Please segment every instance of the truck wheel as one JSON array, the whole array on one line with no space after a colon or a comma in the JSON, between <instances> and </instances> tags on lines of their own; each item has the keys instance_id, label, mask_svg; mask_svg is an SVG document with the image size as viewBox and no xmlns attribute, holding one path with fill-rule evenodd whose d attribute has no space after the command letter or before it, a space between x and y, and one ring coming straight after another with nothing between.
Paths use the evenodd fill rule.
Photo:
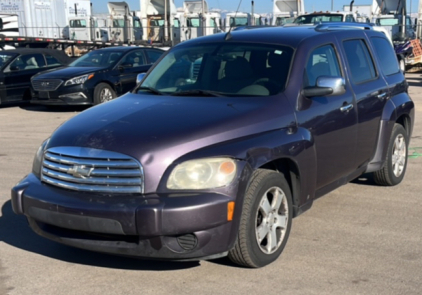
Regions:
<instances>
[{"instance_id":1,"label":"truck wheel","mask_svg":"<svg viewBox=\"0 0 422 295\"><path fill-rule=\"evenodd\" d=\"M393 131L390 140L385 161L383 168L378 171L374 172L374 179L377 184L387 186L392 186L396 185L400 183L404 177L407 165L408 136L406 131L402 125L396 123L393 128Z\"/></svg>"},{"instance_id":2,"label":"truck wheel","mask_svg":"<svg viewBox=\"0 0 422 295\"><path fill-rule=\"evenodd\" d=\"M94 104L97 105L111 100L115 98L117 96L116 95L113 89L106 83L100 83L95 87L94 94Z\"/></svg>"},{"instance_id":3,"label":"truck wheel","mask_svg":"<svg viewBox=\"0 0 422 295\"><path fill-rule=\"evenodd\" d=\"M283 250L288 239L291 227L292 217L292 199L289 185L282 174L269 170L259 169L253 175L245 196L242 212L238 235L234 248L230 250L228 256L234 263L253 268L262 267L269 264L277 259Z\"/></svg>"}]
</instances>

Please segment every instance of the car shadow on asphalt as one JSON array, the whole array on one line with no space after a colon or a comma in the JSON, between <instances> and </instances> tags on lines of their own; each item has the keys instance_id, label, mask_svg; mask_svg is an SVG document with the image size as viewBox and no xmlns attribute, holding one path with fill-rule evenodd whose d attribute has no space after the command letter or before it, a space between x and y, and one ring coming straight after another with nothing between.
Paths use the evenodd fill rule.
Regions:
<instances>
[{"instance_id":1,"label":"car shadow on asphalt","mask_svg":"<svg viewBox=\"0 0 422 295\"><path fill-rule=\"evenodd\" d=\"M351 183L362 185L378 186L376 185L378 185L375 181L372 173L368 173L364 174L351 181Z\"/></svg>"},{"instance_id":2,"label":"car shadow on asphalt","mask_svg":"<svg viewBox=\"0 0 422 295\"><path fill-rule=\"evenodd\" d=\"M19 106L21 107L20 108L27 111L40 112L80 112L87 109L92 106L52 106L54 105L48 106L32 104L23 104Z\"/></svg>"},{"instance_id":3,"label":"car shadow on asphalt","mask_svg":"<svg viewBox=\"0 0 422 295\"><path fill-rule=\"evenodd\" d=\"M108 268L128 270L163 271L181 270L200 266L199 261L189 262L175 262L147 260L99 253L71 247L57 243L41 237L36 234L31 230L25 217L21 215L17 215L13 212L10 199L1 208L2 215L0 217L0 241L14 247L48 257L72 263Z\"/></svg>"}]
</instances>

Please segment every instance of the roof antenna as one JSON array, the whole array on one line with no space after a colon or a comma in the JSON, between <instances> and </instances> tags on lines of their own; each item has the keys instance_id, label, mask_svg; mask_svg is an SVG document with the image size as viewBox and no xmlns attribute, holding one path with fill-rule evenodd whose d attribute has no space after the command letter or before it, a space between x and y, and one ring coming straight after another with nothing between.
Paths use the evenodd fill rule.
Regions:
<instances>
[{"instance_id":1,"label":"roof antenna","mask_svg":"<svg viewBox=\"0 0 422 295\"><path fill-rule=\"evenodd\" d=\"M224 39L225 41L230 40L232 36L231 33L232 27L230 23L230 27L229 30ZM240 0L239 4L234 16L234 21L236 21L236 17L239 10L240 6L242 2L242 0Z\"/></svg>"}]
</instances>

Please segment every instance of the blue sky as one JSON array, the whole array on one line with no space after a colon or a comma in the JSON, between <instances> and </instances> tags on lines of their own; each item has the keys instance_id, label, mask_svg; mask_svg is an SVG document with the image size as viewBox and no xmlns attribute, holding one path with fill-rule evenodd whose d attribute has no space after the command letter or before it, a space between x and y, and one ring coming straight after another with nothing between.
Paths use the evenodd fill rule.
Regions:
<instances>
[{"instance_id":1,"label":"blue sky","mask_svg":"<svg viewBox=\"0 0 422 295\"><path fill-rule=\"evenodd\" d=\"M312 0L305 0L305 10L310 11L331 10L331 0L322 0L318 1ZM239 3L237 0L207 0L208 4L210 8L219 8L225 10L231 10L235 11ZM272 10L273 0L255 0L255 11L258 13L270 13ZM103 0L91 0L93 5L94 13L102 13L107 12L107 7L106 5L107 1ZM342 10L343 5L349 5L351 1L337 0L333 0L334 10ZM131 10L140 10L140 0L125 0L129 5ZM251 0L242 0L241 8L240 11L250 12L251 8ZM408 13L410 9L410 2L412 1L412 12L417 12L419 0L408 0ZM355 0L354 5L368 5L372 3L372 0ZM176 7L183 7L183 0L174 0Z\"/></svg>"}]
</instances>

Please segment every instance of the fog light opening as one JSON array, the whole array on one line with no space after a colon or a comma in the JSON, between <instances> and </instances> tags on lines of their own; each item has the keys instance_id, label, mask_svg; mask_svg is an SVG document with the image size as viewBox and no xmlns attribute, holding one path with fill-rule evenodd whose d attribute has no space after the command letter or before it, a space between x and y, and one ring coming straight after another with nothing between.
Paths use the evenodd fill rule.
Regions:
<instances>
[{"instance_id":1,"label":"fog light opening","mask_svg":"<svg viewBox=\"0 0 422 295\"><path fill-rule=\"evenodd\" d=\"M197 237L193 234L185 234L187 235L178 236L177 239L179 245L182 249L187 250L191 250L195 248L198 242Z\"/></svg>"},{"instance_id":2,"label":"fog light opening","mask_svg":"<svg viewBox=\"0 0 422 295\"><path fill-rule=\"evenodd\" d=\"M87 97L84 93L80 92L76 92L78 93L71 93L63 95L60 95L59 98L61 99L65 98L74 99L82 99L80 98L86 99Z\"/></svg>"}]
</instances>

